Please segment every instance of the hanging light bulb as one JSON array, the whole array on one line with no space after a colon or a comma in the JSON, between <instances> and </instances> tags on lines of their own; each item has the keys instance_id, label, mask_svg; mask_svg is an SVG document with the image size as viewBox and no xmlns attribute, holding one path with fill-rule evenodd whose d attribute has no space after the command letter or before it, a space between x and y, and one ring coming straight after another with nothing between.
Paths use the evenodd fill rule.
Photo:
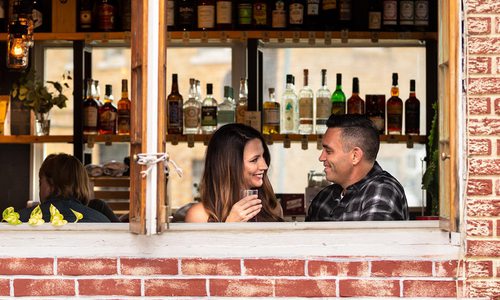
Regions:
<instances>
[{"instance_id":1,"label":"hanging light bulb","mask_svg":"<svg viewBox=\"0 0 500 300\"><path fill-rule=\"evenodd\" d=\"M7 67L15 69L25 69L28 65L29 50L29 46L27 42L27 26L22 24L20 21L13 21L9 26L8 54L7 57Z\"/></svg>"}]
</instances>

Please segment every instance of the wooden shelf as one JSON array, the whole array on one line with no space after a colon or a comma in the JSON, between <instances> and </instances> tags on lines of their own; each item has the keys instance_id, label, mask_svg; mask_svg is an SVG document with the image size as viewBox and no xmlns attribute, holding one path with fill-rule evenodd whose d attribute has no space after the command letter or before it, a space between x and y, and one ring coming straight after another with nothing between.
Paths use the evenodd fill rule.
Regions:
<instances>
[{"instance_id":1,"label":"wooden shelf","mask_svg":"<svg viewBox=\"0 0 500 300\"><path fill-rule=\"evenodd\" d=\"M72 33L34 33L33 37L35 41L75 41L79 40L88 42L88 43L96 41L103 43L112 41L129 42L131 37L130 32L76 32ZM7 33L0 33L0 41L7 41Z\"/></svg>"},{"instance_id":2,"label":"wooden shelf","mask_svg":"<svg viewBox=\"0 0 500 300\"><path fill-rule=\"evenodd\" d=\"M30 135L9 135L7 136L0 136L0 144L21 144L44 143L73 143L73 136L65 135L34 136Z\"/></svg>"}]
</instances>

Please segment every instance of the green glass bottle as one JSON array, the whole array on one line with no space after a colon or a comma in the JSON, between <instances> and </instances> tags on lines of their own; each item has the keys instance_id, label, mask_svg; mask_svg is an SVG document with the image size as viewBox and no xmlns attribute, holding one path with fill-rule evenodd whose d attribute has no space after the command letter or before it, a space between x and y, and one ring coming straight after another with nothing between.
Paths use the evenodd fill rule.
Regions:
<instances>
[{"instance_id":1,"label":"green glass bottle","mask_svg":"<svg viewBox=\"0 0 500 300\"><path fill-rule=\"evenodd\" d=\"M336 75L336 88L334 92L331 97L332 105L332 114L337 115L342 115L346 113L346 97L343 91L342 90L342 74L338 73Z\"/></svg>"}]
</instances>

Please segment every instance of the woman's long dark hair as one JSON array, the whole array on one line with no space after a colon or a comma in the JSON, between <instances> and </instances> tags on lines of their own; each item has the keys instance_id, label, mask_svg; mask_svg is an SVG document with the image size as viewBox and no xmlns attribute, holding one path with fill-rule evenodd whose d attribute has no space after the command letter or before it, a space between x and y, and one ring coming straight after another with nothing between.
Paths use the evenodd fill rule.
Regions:
<instances>
[{"instance_id":1,"label":"woman's long dark hair","mask_svg":"<svg viewBox=\"0 0 500 300\"><path fill-rule=\"evenodd\" d=\"M243 156L245 145L251 140L256 139L260 140L264 149L263 157L269 168L270 165L270 152L260 132L249 126L241 124L234 123L223 126L216 131L211 138L207 148L204 171L200 186L200 194L202 203L209 216L208 222L224 222L228 216L233 205L240 200L240 190L244 189L243 174ZM276 198L268 177L266 169L263 178L263 184L259 189L259 197L262 201L262 209L257 216L257 221L282 221L281 217L277 215L273 212L279 204Z\"/></svg>"}]
</instances>

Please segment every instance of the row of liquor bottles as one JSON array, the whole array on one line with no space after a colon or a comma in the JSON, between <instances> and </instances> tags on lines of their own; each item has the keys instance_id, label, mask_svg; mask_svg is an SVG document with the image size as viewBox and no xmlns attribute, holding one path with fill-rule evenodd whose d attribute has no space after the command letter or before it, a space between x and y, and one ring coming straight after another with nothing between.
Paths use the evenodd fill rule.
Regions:
<instances>
[{"instance_id":1,"label":"row of liquor bottles","mask_svg":"<svg viewBox=\"0 0 500 300\"><path fill-rule=\"evenodd\" d=\"M321 88L315 93L309 85L309 71L304 69L304 86L296 92L294 75L288 74L286 78L286 89L281 97L281 101L277 101L274 88L269 88L269 95L263 103L261 116L262 132L266 134L323 134L327 129L326 123L331 114L364 114L373 121L380 134L397 134L420 135L420 102L417 98L415 90L416 86L415 80L410 80L410 90L408 99L404 103L399 97L398 74L393 72L391 96L386 102L386 95L366 95L366 101L360 97L359 88L359 78L353 77L352 96L347 99L342 89L342 74L336 73L336 86L333 94L328 87L326 69L321 70L322 76ZM246 79L240 79L239 100L235 102L233 87L224 86L224 99L220 103L213 97L213 84L207 83L206 97L201 101L201 90L199 81L191 78L188 100L184 103L178 87L178 74L172 74L172 89L167 98L167 133L172 134L210 134L222 125L234 122L245 123L248 104L248 91ZM405 124L403 131L403 119Z\"/></svg>"},{"instance_id":2,"label":"row of liquor bottles","mask_svg":"<svg viewBox=\"0 0 500 300\"><path fill-rule=\"evenodd\" d=\"M102 101L100 95L99 80L85 79L85 92L83 104L83 134L88 135L94 135L98 134L107 135L130 135L130 128L131 102L128 96L128 83L127 79L122 79L121 96L115 107L113 93L111 84L105 84L105 93Z\"/></svg>"},{"instance_id":3,"label":"row of liquor bottles","mask_svg":"<svg viewBox=\"0 0 500 300\"><path fill-rule=\"evenodd\" d=\"M182 0L180 1L168 1L167 26L169 30L187 31L196 30L246 30L250 29L263 30L271 29L280 30L338 30L347 29L353 31L375 30L373 31L429 31L434 30L437 7L436 2L429 0L285 0L261 0L249 1L243 0L235 1L213 0Z\"/></svg>"}]
</instances>

